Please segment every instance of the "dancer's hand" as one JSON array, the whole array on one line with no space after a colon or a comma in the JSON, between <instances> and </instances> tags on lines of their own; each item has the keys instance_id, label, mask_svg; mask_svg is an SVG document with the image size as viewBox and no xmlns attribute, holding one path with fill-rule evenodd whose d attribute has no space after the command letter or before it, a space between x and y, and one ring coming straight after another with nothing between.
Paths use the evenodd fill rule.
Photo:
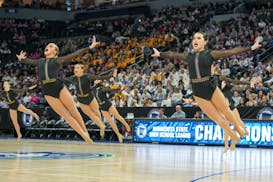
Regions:
<instances>
[{"instance_id":1,"label":"dancer's hand","mask_svg":"<svg viewBox=\"0 0 273 182\"><path fill-rule=\"evenodd\" d=\"M113 72L113 77L116 78L117 76L118 69L116 67Z\"/></svg>"},{"instance_id":2,"label":"dancer's hand","mask_svg":"<svg viewBox=\"0 0 273 182\"><path fill-rule=\"evenodd\" d=\"M37 87L37 84L35 84L27 89L31 90Z\"/></svg>"},{"instance_id":3,"label":"dancer's hand","mask_svg":"<svg viewBox=\"0 0 273 182\"><path fill-rule=\"evenodd\" d=\"M255 43L251 46L251 49L252 51L261 47L260 41L261 43L261 39L262 38L258 37L255 39Z\"/></svg>"},{"instance_id":4,"label":"dancer's hand","mask_svg":"<svg viewBox=\"0 0 273 182\"><path fill-rule=\"evenodd\" d=\"M160 57L160 52L155 48L153 48L154 53L150 56L154 57Z\"/></svg>"},{"instance_id":5,"label":"dancer's hand","mask_svg":"<svg viewBox=\"0 0 273 182\"><path fill-rule=\"evenodd\" d=\"M91 49L95 48L96 46L100 44L101 43L96 41L96 37L94 35L93 37L92 44L88 47Z\"/></svg>"},{"instance_id":6,"label":"dancer's hand","mask_svg":"<svg viewBox=\"0 0 273 182\"><path fill-rule=\"evenodd\" d=\"M26 59L27 58L26 53L27 52L21 51L20 54L18 54L16 55L19 61L23 60L21 59Z\"/></svg>"}]
</instances>

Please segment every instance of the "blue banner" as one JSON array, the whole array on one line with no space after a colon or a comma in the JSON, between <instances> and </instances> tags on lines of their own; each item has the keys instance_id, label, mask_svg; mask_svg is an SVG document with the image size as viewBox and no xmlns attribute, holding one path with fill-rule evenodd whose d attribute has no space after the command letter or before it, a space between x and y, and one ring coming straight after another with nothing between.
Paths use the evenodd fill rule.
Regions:
<instances>
[{"instance_id":1,"label":"blue banner","mask_svg":"<svg viewBox=\"0 0 273 182\"><path fill-rule=\"evenodd\" d=\"M134 142L146 142L151 143L155 142L162 143L170 143L191 144L195 144L222 145L224 142L224 133L222 129L212 121L188 120L183 120L179 121L175 120L158 120L154 119L150 120L142 119L136 119L134 127ZM246 137L242 138L238 145L252 146L273 146L273 122L267 121L245 121L244 123L250 134Z\"/></svg>"}]
</instances>

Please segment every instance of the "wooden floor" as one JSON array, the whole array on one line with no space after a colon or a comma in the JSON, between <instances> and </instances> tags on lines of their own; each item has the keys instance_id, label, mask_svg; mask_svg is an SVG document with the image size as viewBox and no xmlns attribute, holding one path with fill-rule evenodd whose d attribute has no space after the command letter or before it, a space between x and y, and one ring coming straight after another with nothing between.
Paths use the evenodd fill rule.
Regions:
<instances>
[{"instance_id":1,"label":"wooden floor","mask_svg":"<svg viewBox=\"0 0 273 182\"><path fill-rule=\"evenodd\" d=\"M273 149L239 148L234 152L223 155L223 147L218 147L193 146L175 145L143 144L126 144L98 143L93 146L89 146L81 142L57 141L35 140L24 140L18 144L15 140L9 139L0 140L0 182L63 182L162 182L176 182L203 181L260 182L273 181ZM52 152L64 154L69 152L74 154L81 153L79 158L62 158L56 159L48 155L44 158L35 158L34 152L41 152L46 154ZM112 154L102 157L88 157L87 153L98 154ZM15 158L7 156L16 153Z\"/></svg>"}]
</instances>

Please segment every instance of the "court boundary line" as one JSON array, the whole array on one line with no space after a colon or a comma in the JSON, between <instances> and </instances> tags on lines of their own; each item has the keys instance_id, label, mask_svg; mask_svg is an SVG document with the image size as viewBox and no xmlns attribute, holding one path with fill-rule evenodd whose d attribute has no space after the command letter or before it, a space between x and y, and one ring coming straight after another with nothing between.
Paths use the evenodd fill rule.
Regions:
<instances>
[{"instance_id":1,"label":"court boundary line","mask_svg":"<svg viewBox=\"0 0 273 182\"><path fill-rule=\"evenodd\" d=\"M215 176L220 176L224 174L233 174L237 172L241 172L250 170L254 169L258 169L256 168L249 168L247 169L240 169L236 170L224 171L216 173L214 173L204 176L191 180L190 182L195 182L208 178ZM267 166L271 168L273 167L273 166Z\"/></svg>"}]
</instances>

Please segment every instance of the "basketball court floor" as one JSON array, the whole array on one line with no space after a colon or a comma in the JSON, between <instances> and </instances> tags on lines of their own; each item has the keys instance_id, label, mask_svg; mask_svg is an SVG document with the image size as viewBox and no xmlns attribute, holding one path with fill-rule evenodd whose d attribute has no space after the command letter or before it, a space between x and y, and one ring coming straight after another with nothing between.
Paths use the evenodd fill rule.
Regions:
<instances>
[{"instance_id":1,"label":"basketball court floor","mask_svg":"<svg viewBox=\"0 0 273 182\"><path fill-rule=\"evenodd\" d=\"M235 152L231 152L223 156L223 147L219 146L215 147L180 145L142 144L97 143L94 145L87 145L83 142L69 141L43 140L23 140L19 143L14 139L0 139L0 182L87 182L191 182L207 181L224 182L265 182L273 181L273 149L241 148L237 148Z\"/></svg>"}]
</instances>

